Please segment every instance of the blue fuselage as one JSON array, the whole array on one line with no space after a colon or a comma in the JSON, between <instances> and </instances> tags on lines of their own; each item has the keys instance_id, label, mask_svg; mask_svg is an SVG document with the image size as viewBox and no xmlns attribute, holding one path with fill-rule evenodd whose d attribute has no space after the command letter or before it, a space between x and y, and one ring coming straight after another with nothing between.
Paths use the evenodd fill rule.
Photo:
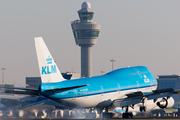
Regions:
<instances>
[{"instance_id":1,"label":"blue fuselage","mask_svg":"<svg viewBox=\"0 0 180 120\"><path fill-rule=\"evenodd\" d=\"M42 95L53 99L59 99L76 98L88 96L93 96L93 95L110 93L120 91L132 90L135 92L142 88L148 88L150 87L157 86L157 82L155 78L146 67L142 66L138 66L136 67L130 67L118 69L101 76L97 76L89 78L84 78L72 80L68 80L56 83L42 83L40 86ZM60 88L64 88L74 86L79 86L81 85L89 85L83 87L70 90L62 91L46 91Z\"/></svg>"}]
</instances>

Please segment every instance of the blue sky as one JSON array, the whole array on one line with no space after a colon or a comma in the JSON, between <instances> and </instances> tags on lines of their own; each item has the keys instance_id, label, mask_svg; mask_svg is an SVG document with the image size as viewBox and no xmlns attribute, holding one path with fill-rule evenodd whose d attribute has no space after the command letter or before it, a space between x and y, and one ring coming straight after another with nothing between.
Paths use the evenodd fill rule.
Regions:
<instances>
[{"instance_id":1,"label":"blue sky","mask_svg":"<svg viewBox=\"0 0 180 120\"><path fill-rule=\"evenodd\" d=\"M154 76L170 74L179 74L180 70L180 59L179 55L180 47L179 49L180 41L180 18L179 14L180 8L180 0L121 0L89 0L91 7L95 12L93 19L93 21L101 24L101 28L97 44L93 46L92 52L93 64L92 68L93 70L93 75L100 75L102 70L106 73L110 71L112 67L111 64L110 59L115 59L114 68L116 69L129 66L138 66L140 65L147 66ZM81 4L85 1L81 0L27 0L20 0L10 1L0 0L0 68L6 68L5 73L5 83L11 83L17 86L21 86L25 85L25 77L35 77L40 76L35 49L34 41L34 37L43 37L61 72L65 72L69 71L80 72L80 47L76 46L71 27L70 22L74 20L79 19L77 11L81 9ZM0 71L0 84L2 79L2 70Z\"/></svg>"}]
</instances>

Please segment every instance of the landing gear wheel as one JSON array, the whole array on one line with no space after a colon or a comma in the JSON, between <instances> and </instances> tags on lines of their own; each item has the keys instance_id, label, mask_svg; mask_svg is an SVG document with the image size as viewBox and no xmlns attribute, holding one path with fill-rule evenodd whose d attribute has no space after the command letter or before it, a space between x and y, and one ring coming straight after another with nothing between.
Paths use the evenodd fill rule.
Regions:
<instances>
[{"instance_id":1,"label":"landing gear wheel","mask_svg":"<svg viewBox=\"0 0 180 120\"><path fill-rule=\"evenodd\" d=\"M122 117L125 118L133 118L133 114L131 113L123 113Z\"/></svg>"},{"instance_id":2,"label":"landing gear wheel","mask_svg":"<svg viewBox=\"0 0 180 120\"><path fill-rule=\"evenodd\" d=\"M140 106L140 112L144 112L142 111L146 112L146 108L147 110L146 106Z\"/></svg>"}]
</instances>

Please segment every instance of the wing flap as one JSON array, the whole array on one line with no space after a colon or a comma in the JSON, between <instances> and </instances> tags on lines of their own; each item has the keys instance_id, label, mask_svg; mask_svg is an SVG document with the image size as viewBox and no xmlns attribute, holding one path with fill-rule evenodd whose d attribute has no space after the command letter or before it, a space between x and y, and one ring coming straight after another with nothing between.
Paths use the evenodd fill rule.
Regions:
<instances>
[{"instance_id":1,"label":"wing flap","mask_svg":"<svg viewBox=\"0 0 180 120\"><path fill-rule=\"evenodd\" d=\"M126 94L127 98L121 99L117 99L113 101L113 105L111 106L116 107L123 107L138 104L136 103L140 103L143 98L144 94L140 91L136 92L134 92L132 93Z\"/></svg>"},{"instance_id":2,"label":"wing flap","mask_svg":"<svg viewBox=\"0 0 180 120\"><path fill-rule=\"evenodd\" d=\"M140 103L143 97L141 96L137 97L134 97L122 99L118 99L114 100L112 106L115 107L123 107L133 105Z\"/></svg>"},{"instance_id":3,"label":"wing flap","mask_svg":"<svg viewBox=\"0 0 180 120\"><path fill-rule=\"evenodd\" d=\"M125 95L129 98L132 97L143 96L144 94L140 91L136 92L135 92L128 94Z\"/></svg>"}]
</instances>

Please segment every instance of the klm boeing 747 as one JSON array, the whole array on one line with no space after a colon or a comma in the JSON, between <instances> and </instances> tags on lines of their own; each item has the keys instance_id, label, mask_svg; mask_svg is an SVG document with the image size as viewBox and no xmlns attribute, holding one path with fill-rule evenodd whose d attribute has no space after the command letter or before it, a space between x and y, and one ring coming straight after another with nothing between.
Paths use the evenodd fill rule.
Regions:
<instances>
[{"instance_id":1,"label":"klm boeing 747","mask_svg":"<svg viewBox=\"0 0 180 120\"><path fill-rule=\"evenodd\" d=\"M33 92L37 94L35 95L43 96L66 106L70 109L75 108L93 108L97 109L97 112L100 113L105 109L107 116L108 114L108 108L113 108L120 107L126 111L123 114L123 118L129 118L134 116L129 110L134 108L138 104L140 111L146 111L147 109L146 103L150 100L153 101L153 105L163 108L171 107L173 102L172 95L180 92L180 90L173 90L172 88L159 90L156 90L157 86L157 81L150 71L149 71L147 67L143 66L139 66L123 68L118 69L108 73L104 75L87 78L83 78L71 80L65 80L62 76L55 62L46 45L41 37L35 37L35 43L36 49L42 83L40 84L38 89L11 87L3 87L6 88L18 89L22 90L31 91L31 95Z\"/></svg>"}]
</instances>

